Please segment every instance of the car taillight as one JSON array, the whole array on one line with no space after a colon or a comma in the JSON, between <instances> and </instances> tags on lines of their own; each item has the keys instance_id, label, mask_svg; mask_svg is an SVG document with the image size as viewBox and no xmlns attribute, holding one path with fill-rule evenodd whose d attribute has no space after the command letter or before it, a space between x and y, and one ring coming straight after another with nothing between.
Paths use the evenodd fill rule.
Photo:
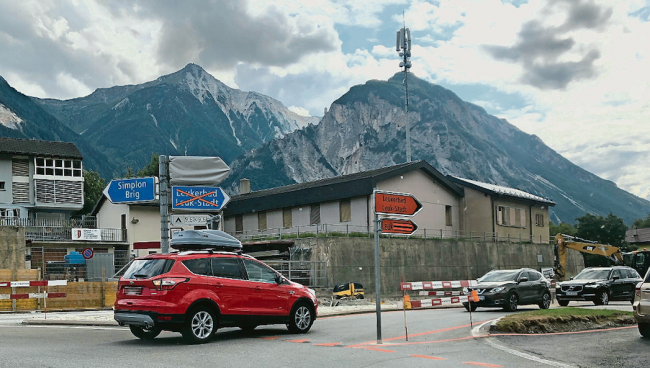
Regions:
<instances>
[{"instance_id":1,"label":"car taillight","mask_svg":"<svg viewBox=\"0 0 650 368\"><path fill-rule=\"evenodd\" d=\"M171 290L175 288L178 284L183 283L189 281L189 278L184 278L180 277L182 278L166 278L156 279L152 281L157 291L158 290Z\"/></svg>"},{"instance_id":2,"label":"car taillight","mask_svg":"<svg viewBox=\"0 0 650 368\"><path fill-rule=\"evenodd\" d=\"M636 285L636 295L637 297L641 297L641 288L643 283L641 282Z\"/></svg>"}]
</instances>

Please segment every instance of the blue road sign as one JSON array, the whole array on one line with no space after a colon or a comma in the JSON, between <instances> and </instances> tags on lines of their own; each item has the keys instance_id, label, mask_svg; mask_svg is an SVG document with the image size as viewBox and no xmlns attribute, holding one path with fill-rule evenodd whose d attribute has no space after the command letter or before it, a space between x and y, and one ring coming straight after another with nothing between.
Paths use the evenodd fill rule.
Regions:
<instances>
[{"instance_id":1,"label":"blue road sign","mask_svg":"<svg viewBox=\"0 0 650 368\"><path fill-rule=\"evenodd\" d=\"M105 189L103 193L112 203L126 203L151 202L156 200L156 181L154 177L147 177L145 178L121 179L112 180Z\"/></svg>"},{"instance_id":2,"label":"blue road sign","mask_svg":"<svg viewBox=\"0 0 650 368\"><path fill-rule=\"evenodd\" d=\"M220 211L228 202L231 198L219 187L178 186L172 186L172 209L177 210L217 211Z\"/></svg>"}]
</instances>

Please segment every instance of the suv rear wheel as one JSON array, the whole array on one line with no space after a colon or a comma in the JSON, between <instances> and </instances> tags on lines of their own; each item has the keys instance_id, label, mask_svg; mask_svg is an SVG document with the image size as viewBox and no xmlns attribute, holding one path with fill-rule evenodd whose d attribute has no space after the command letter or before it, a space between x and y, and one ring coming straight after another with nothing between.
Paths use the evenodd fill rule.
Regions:
<instances>
[{"instance_id":1,"label":"suv rear wheel","mask_svg":"<svg viewBox=\"0 0 650 368\"><path fill-rule=\"evenodd\" d=\"M563 307L565 307L569 305L569 301L565 300L558 300L558 304Z\"/></svg>"},{"instance_id":2,"label":"suv rear wheel","mask_svg":"<svg viewBox=\"0 0 650 368\"><path fill-rule=\"evenodd\" d=\"M215 315L210 309L205 306L199 306L191 311L186 317L186 325L182 332L183 337L191 343L204 343L209 340L217 329Z\"/></svg>"},{"instance_id":3,"label":"suv rear wheel","mask_svg":"<svg viewBox=\"0 0 650 368\"><path fill-rule=\"evenodd\" d=\"M295 307L291 313L289 322L287 326L290 332L295 333L304 333L308 332L312 325L314 320L313 315L312 309L306 303L302 302Z\"/></svg>"},{"instance_id":4,"label":"suv rear wheel","mask_svg":"<svg viewBox=\"0 0 650 368\"><path fill-rule=\"evenodd\" d=\"M650 323L638 323L638 328L641 335L646 338L650 338Z\"/></svg>"},{"instance_id":5,"label":"suv rear wheel","mask_svg":"<svg viewBox=\"0 0 650 368\"><path fill-rule=\"evenodd\" d=\"M158 336L161 332L160 328L153 327L149 329L144 328L142 327L130 325L129 327L133 335L137 337L138 338L145 340L149 340L153 339Z\"/></svg>"},{"instance_id":6,"label":"suv rear wheel","mask_svg":"<svg viewBox=\"0 0 650 368\"><path fill-rule=\"evenodd\" d=\"M551 297L550 293L545 293L542 298L542 299L538 305L540 309L549 309L551 305Z\"/></svg>"}]
</instances>

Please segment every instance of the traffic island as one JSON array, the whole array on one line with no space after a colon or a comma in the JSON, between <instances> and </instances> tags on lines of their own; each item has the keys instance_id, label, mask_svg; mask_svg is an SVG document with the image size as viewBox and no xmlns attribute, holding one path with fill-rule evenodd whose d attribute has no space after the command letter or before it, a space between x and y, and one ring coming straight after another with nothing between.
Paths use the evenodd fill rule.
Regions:
<instances>
[{"instance_id":1,"label":"traffic island","mask_svg":"<svg viewBox=\"0 0 650 368\"><path fill-rule=\"evenodd\" d=\"M502 318L492 325L490 329L491 334L509 333L522 334L537 334L582 331L630 326L636 324L633 314L629 312L614 310L593 309L577 308L570 307L564 308L532 311L513 314Z\"/></svg>"}]
</instances>

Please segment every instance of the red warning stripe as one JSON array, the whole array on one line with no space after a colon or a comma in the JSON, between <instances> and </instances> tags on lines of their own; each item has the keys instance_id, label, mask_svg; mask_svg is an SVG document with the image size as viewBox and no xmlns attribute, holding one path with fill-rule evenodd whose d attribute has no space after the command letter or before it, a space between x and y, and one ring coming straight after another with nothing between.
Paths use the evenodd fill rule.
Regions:
<instances>
[{"instance_id":1,"label":"red warning stripe","mask_svg":"<svg viewBox=\"0 0 650 368\"><path fill-rule=\"evenodd\" d=\"M0 294L0 300L9 300L30 299L53 298L65 298L67 293L25 293L23 294Z\"/></svg>"},{"instance_id":2,"label":"red warning stripe","mask_svg":"<svg viewBox=\"0 0 650 368\"><path fill-rule=\"evenodd\" d=\"M0 282L0 287L29 287L50 286L63 286L67 285L67 280L43 280L41 281L18 281Z\"/></svg>"},{"instance_id":3,"label":"red warning stripe","mask_svg":"<svg viewBox=\"0 0 650 368\"><path fill-rule=\"evenodd\" d=\"M427 290L436 289L453 288L457 288L475 286L478 282L475 280L460 280L458 281L433 281L411 282L404 282L400 283L400 290Z\"/></svg>"}]
</instances>

